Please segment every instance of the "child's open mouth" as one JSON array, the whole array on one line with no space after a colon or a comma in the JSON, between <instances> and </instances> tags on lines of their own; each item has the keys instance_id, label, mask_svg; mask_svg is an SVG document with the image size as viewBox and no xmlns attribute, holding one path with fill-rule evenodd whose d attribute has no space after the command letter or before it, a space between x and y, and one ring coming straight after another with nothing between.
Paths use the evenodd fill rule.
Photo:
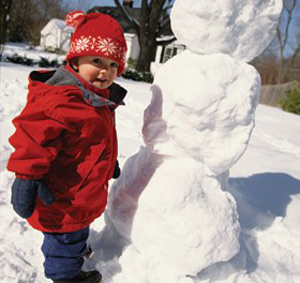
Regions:
<instances>
[{"instance_id":1,"label":"child's open mouth","mask_svg":"<svg viewBox=\"0 0 300 283\"><path fill-rule=\"evenodd\" d=\"M106 82L108 80L106 79L101 79L97 78L96 81L98 81L102 83Z\"/></svg>"}]
</instances>

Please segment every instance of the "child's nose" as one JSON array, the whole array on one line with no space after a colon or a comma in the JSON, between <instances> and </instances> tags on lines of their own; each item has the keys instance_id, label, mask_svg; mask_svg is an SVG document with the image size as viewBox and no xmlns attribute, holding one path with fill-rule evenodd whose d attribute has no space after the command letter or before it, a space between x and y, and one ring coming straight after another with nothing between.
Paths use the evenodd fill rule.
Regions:
<instances>
[{"instance_id":1,"label":"child's nose","mask_svg":"<svg viewBox=\"0 0 300 283\"><path fill-rule=\"evenodd\" d=\"M104 65L101 67L100 73L106 73L108 70L108 66Z\"/></svg>"}]
</instances>

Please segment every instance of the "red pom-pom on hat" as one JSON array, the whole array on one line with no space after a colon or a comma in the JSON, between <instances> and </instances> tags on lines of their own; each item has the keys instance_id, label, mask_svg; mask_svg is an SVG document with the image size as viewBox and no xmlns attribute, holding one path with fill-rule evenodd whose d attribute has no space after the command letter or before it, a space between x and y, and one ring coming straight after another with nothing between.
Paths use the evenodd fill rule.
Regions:
<instances>
[{"instance_id":1,"label":"red pom-pom on hat","mask_svg":"<svg viewBox=\"0 0 300 283\"><path fill-rule=\"evenodd\" d=\"M72 27L75 28L76 28L86 20L86 14L81 11L74 11L70 13L66 16L66 17L65 21L67 25Z\"/></svg>"},{"instance_id":2,"label":"red pom-pom on hat","mask_svg":"<svg viewBox=\"0 0 300 283\"><path fill-rule=\"evenodd\" d=\"M119 66L118 75L120 75L125 69L125 64L127 48L123 30L119 23L109 15L105 15L101 13L97 13L85 14L81 11L75 11L67 14L66 21L67 25L74 27L75 30L71 38L71 45L66 58L68 62L73 58L81 56L100 56L109 58L117 62Z\"/></svg>"}]
</instances>

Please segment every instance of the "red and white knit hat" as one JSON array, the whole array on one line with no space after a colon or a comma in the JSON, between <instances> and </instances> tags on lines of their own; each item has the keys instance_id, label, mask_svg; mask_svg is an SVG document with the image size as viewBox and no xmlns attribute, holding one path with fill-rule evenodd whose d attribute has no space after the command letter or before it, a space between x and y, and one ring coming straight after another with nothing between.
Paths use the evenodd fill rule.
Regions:
<instances>
[{"instance_id":1,"label":"red and white knit hat","mask_svg":"<svg viewBox=\"0 0 300 283\"><path fill-rule=\"evenodd\" d=\"M118 76L125 70L125 64L127 48L123 30L118 22L110 16L99 13L84 14L83 12L79 11L70 12L66 17L66 24L76 29L71 38L71 44L66 59L68 62L73 58L81 56L100 56L109 58L117 62L119 65Z\"/></svg>"}]
</instances>

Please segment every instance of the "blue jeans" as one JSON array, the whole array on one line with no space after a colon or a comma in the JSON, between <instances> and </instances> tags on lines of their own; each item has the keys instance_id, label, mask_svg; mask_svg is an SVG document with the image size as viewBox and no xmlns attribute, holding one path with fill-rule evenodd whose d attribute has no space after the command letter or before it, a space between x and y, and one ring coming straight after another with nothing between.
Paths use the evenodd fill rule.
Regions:
<instances>
[{"instance_id":1,"label":"blue jeans","mask_svg":"<svg viewBox=\"0 0 300 283\"><path fill-rule=\"evenodd\" d=\"M45 258L44 267L45 272L45 276L50 279L55 280L66 278L71 278L75 276L79 273L84 262L83 256L89 251L87 245L87 241L89 234L89 226L87 228L73 232L67 233L44 233L44 240L41 248Z\"/></svg>"}]
</instances>

